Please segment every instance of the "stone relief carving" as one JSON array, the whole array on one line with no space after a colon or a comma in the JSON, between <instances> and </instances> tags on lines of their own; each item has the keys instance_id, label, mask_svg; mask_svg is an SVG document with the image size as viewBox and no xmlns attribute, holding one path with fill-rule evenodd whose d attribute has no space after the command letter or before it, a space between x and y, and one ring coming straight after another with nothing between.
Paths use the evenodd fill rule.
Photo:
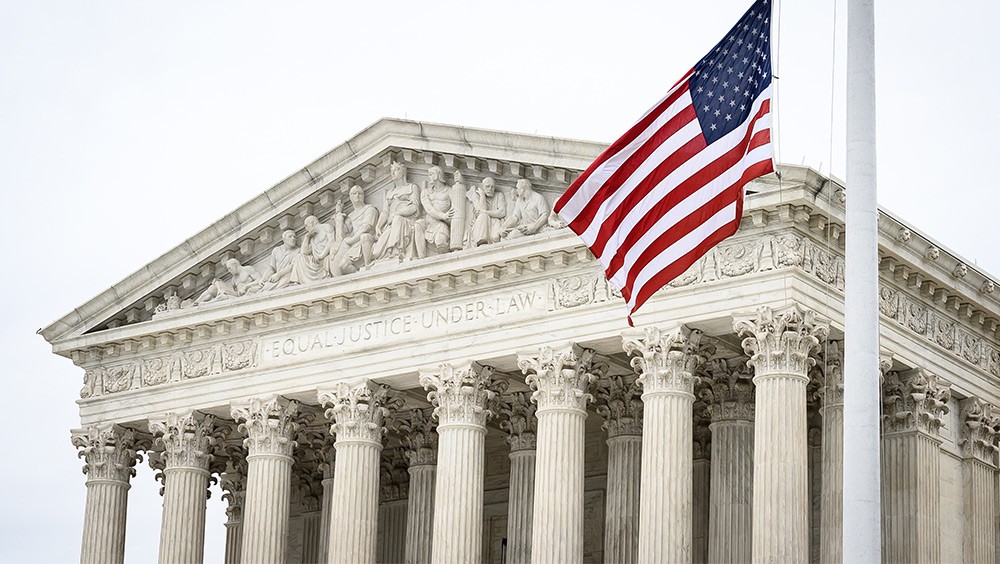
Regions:
<instances>
[{"instance_id":1,"label":"stone relief carving","mask_svg":"<svg viewBox=\"0 0 1000 564\"><path fill-rule=\"evenodd\" d=\"M497 186L497 181L491 176L483 177L479 185L469 188L460 170L452 172L453 184L446 184L444 168L436 165L429 167L422 187L409 180L406 164L394 161L389 164L389 183L383 190L384 206L380 209L366 202L364 190L356 184L347 189L352 211L345 213L342 200L336 200L328 223L321 222L317 215L307 215L301 236L291 229L283 230L281 241L259 265L247 265L232 257L223 262L229 276L213 279L205 288L185 299L173 293L154 312L158 314L284 289L293 286L306 286L365 269L378 262L411 260L514 239L563 226L547 201L525 177L517 180L509 196Z\"/></svg>"},{"instance_id":2,"label":"stone relief carving","mask_svg":"<svg viewBox=\"0 0 1000 564\"><path fill-rule=\"evenodd\" d=\"M236 341L180 351L176 351L166 355L145 357L123 363L102 365L86 371L81 395L83 399L130 390L161 385L169 382L235 372L256 366L258 359L258 342L255 338Z\"/></svg>"}]
</instances>

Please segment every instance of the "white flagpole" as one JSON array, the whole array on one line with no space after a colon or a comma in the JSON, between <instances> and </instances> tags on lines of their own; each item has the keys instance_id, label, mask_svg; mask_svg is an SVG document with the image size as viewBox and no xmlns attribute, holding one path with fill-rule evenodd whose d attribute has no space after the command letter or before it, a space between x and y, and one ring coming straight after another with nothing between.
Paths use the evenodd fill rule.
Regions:
<instances>
[{"instance_id":1,"label":"white flagpole","mask_svg":"<svg viewBox=\"0 0 1000 564\"><path fill-rule=\"evenodd\" d=\"M880 446L880 406L877 230L874 35L874 0L849 0L848 11L847 86L847 166L844 397L843 504L843 562L848 563L878 563L881 559Z\"/></svg>"}]
</instances>

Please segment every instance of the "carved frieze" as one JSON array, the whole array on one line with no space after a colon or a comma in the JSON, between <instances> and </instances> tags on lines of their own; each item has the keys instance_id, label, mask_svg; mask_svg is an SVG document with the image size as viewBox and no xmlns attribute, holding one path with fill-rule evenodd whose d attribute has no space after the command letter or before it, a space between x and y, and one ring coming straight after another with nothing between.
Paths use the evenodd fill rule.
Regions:
<instances>
[{"instance_id":1,"label":"carved frieze","mask_svg":"<svg viewBox=\"0 0 1000 564\"><path fill-rule=\"evenodd\" d=\"M154 355L124 362L103 364L87 370L84 376L84 386L81 390L81 398L88 398L165 384L171 382L235 372L256 366L258 359L258 339L243 339L235 341L177 351L164 355Z\"/></svg>"}]
</instances>

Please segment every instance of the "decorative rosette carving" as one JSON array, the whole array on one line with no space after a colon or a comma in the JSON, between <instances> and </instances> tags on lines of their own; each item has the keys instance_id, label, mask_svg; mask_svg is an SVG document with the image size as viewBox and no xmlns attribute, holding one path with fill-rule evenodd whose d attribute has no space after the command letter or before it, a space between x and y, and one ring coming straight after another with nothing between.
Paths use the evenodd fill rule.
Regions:
<instances>
[{"instance_id":1,"label":"decorative rosette carving","mask_svg":"<svg viewBox=\"0 0 1000 564\"><path fill-rule=\"evenodd\" d=\"M137 451L134 431L110 423L71 431L71 443L79 449L78 456L84 459L83 472L88 477L88 481L111 480L127 483L131 477L135 475L135 465L141 458Z\"/></svg>"},{"instance_id":2,"label":"decorative rosette carving","mask_svg":"<svg viewBox=\"0 0 1000 564\"><path fill-rule=\"evenodd\" d=\"M531 401L529 392L516 392L511 394L501 403L501 416L500 427L507 435L506 440L512 452L527 450L535 450L537 442L537 420L536 413L537 405Z\"/></svg>"},{"instance_id":3,"label":"decorative rosette carving","mask_svg":"<svg viewBox=\"0 0 1000 564\"><path fill-rule=\"evenodd\" d=\"M705 404L706 415L714 422L723 421L754 421L754 411L755 391L752 380L752 374L747 370L745 362L738 362L735 367L730 367L730 362L722 358L715 358L707 362L697 394L699 400Z\"/></svg>"},{"instance_id":4,"label":"decorative rosette carving","mask_svg":"<svg viewBox=\"0 0 1000 564\"><path fill-rule=\"evenodd\" d=\"M701 331L678 327L671 330L662 330L657 327L646 327L642 334L634 333L623 335L623 350L632 357L631 365L638 375L637 383L643 387L643 395L654 393L684 393L693 395L693 388L698 379L697 374L706 361L707 356L714 353L714 346L702 345L701 339L703 335Z\"/></svg>"},{"instance_id":5,"label":"decorative rosette carving","mask_svg":"<svg viewBox=\"0 0 1000 564\"><path fill-rule=\"evenodd\" d=\"M221 440L220 431L216 426L215 416L192 412L182 414L171 412L162 419L149 421L149 430L155 437L155 444L160 452L155 459L150 460L151 465L166 470L181 467L207 470L214 457L212 453L214 446Z\"/></svg>"},{"instance_id":6,"label":"decorative rosette carving","mask_svg":"<svg viewBox=\"0 0 1000 564\"><path fill-rule=\"evenodd\" d=\"M823 407L838 406L843 406L844 383L843 366L843 341L830 340L824 350L819 356L820 364L822 365L820 385L817 394L823 401Z\"/></svg>"},{"instance_id":7,"label":"decorative rosette carving","mask_svg":"<svg viewBox=\"0 0 1000 564\"><path fill-rule=\"evenodd\" d=\"M756 377L767 375L796 375L806 380L809 369L815 365L815 359L809 355L818 349L821 341L826 339L829 331L828 323L818 320L814 312L794 304L776 311L766 306L757 309L756 313L735 316L734 329L739 335L750 334L742 342L743 350L751 357L747 364L754 368Z\"/></svg>"},{"instance_id":8,"label":"decorative rosette carving","mask_svg":"<svg viewBox=\"0 0 1000 564\"><path fill-rule=\"evenodd\" d=\"M596 411L605 420L602 427L610 437L629 435L637 436L642 434L643 403L640 398L641 392L635 375L616 375L603 377L597 382L595 394L597 401Z\"/></svg>"},{"instance_id":9,"label":"decorative rosette carving","mask_svg":"<svg viewBox=\"0 0 1000 564\"><path fill-rule=\"evenodd\" d=\"M367 442L381 445L382 436L385 431L386 420L390 413L401 405L401 400L391 397L389 387L383 384L363 383L352 386L342 382L332 390L320 391L318 395L320 404L328 408L325 412L326 417L335 422L330 426L336 438L336 442Z\"/></svg>"},{"instance_id":10,"label":"decorative rosette carving","mask_svg":"<svg viewBox=\"0 0 1000 564\"><path fill-rule=\"evenodd\" d=\"M385 502L404 500L408 499L409 489L409 476L407 459L404 447L384 450L380 462L380 501Z\"/></svg>"},{"instance_id":11,"label":"decorative rosette carving","mask_svg":"<svg viewBox=\"0 0 1000 564\"><path fill-rule=\"evenodd\" d=\"M997 444L997 438L1000 433L1000 412L992 405L987 403L975 397L960 401L961 436L958 442L963 454L967 458L974 458L992 466L998 449Z\"/></svg>"},{"instance_id":12,"label":"decorative rosette carving","mask_svg":"<svg viewBox=\"0 0 1000 564\"><path fill-rule=\"evenodd\" d=\"M436 422L433 417L431 409L414 409L409 411L408 417L401 417L397 420L396 429L400 435L400 440L405 450L405 456L410 466L435 465L437 460L438 435L436 429Z\"/></svg>"},{"instance_id":13,"label":"decorative rosette carving","mask_svg":"<svg viewBox=\"0 0 1000 564\"><path fill-rule=\"evenodd\" d=\"M245 435L244 444L248 451L249 456L262 455L270 455L291 456L297 444L294 437L301 427L298 415L299 402L275 396L267 398L252 398L244 402L236 403L231 406L231 412L234 419L240 423L239 431Z\"/></svg>"},{"instance_id":14,"label":"decorative rosette carving","mask_svg":"<svg viewBox=\"0 0 1000 564\"><path fill-rule=\"evenodd\" d=\"M484 426L487 420L495 414L499 392L506 388L506 381L493 381L494 368L473 362L468 362L456 366L449 363L442 363L437 369L421 371L420 384L429 392L427 397L434 407L433 413L439 422L439 426L450 425L471 425Z\"/></svg>"},{"instance_id":15,"label":"decorative rosette carving","mask_svg":"<svg viewBox=\"0 0 1000 564\"><path fill-rule=\"evenodd\" d=\"M887 375L883 388L883 433L911 431L919 431L936 437L943 422L943 416L949 412L948 401L950 397L950 382L922 369L914 369L905 373L891 372Z\"/></svg>"},{"instance_id":16,"label":"decorative rosette carving","mask_svg":"<svg viewBox=\"0 0 1000 564\"><path fill-rule=\"evenodd\" d=\"M607 372L607 365L597 359L594 350L574 345L557 349L542 347L537 355L519 355L518 366L527 375L526 382L533 391L531 398L538 406L539 412L549 409L576 409L584 411L588 402L594 399L588 391L591 385Z\"/></svg>"}]
</instances>

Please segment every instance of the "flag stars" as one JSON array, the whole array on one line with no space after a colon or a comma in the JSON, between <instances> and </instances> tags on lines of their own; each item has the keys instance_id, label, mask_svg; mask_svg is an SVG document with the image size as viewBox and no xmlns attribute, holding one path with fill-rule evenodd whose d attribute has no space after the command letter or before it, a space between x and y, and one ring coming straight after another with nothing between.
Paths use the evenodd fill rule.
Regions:
<instances>
[{"instance_id":1,"label":"flag stars","mask_svg":"<svg viewBox=\"0 0 1000 564\"><path fill-rule=\"evenodd\" d=\"M726 114L724 119L728 121L731 121L732 117L732 115L730 114Z\"/></svg>"},{"instance_id":2,"label":"flag stars","mask_svg":"<svg viewBox=\"0 0 1000 564\"><path fill-rule=\"evenodd\" d=\"M715 110L713 113L713 115L717 117L721 115L721 111L719 110Z\"/></svg>"},{"instance_id":3,"label":"flag stars","mask_svg":"<svg viewBox=\"0 0 1000 564\"><path fill-rule=\"evenodd\" d=\"M717 128L716 123L715 125L714 123L710 125L710 129L713 131L715 131Z\"/></svg>"}]
</instances>

